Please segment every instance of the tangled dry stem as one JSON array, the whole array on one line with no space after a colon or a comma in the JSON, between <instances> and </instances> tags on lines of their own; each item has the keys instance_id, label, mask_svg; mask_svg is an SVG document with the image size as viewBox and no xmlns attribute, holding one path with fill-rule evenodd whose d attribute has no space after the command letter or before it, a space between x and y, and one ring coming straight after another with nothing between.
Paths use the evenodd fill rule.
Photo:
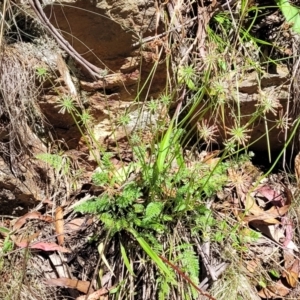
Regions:
<instances>
[{"instance_id":1,"label":"tangled dry stem","mask_svg":"<svg viewBox=\"0 0 300 300\"><path fill-rule=\"evenodd\" d=\"M16 166L16 161L27 147L28 141L30 140L29 135L28 123L29 113L32 107L35 107L35 100L37 96L37 90L33 88L35 80L35 75L33 69L25 65L27 63L16 49L6 46L2 49L0 65L0 127L1 125L0 142L1 152L4 152L5 156L9 157L12 170L17 173Z\"/></svg>"}]
</instances>

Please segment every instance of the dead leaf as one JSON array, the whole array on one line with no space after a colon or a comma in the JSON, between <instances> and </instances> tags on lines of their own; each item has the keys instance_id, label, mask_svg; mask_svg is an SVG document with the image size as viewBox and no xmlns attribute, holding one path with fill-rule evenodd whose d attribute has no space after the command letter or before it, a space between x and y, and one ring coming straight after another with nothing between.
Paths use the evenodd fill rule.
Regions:
<instances>
[{"instance_id":1,"label":"dead leaf","mask_svg":"<svg viewBox=\"0 0 300 300\"><path fill-rule=\"evenodd\" d=\"M34 212L30 212L19 218L16 222L13 227L13 230L17 230L21 228L26 222L27 219L39 219L41 215L41 213L37 211L32 211Z\"/></svg>"},{"instance_id":2,"label":"dead leaf","mask_svg":"<svg viewBox=\"0 0 300 300\"><path fill-rule=\"evenodd\" d=\"M259 296L264 299L270 299L274 298L283 297L290 293L290 289L283 285L283 283L279 280L271 286L271 285L264 288L258 292L258 296Z\"/></svg>"},{"instance_id":3,"label":"dead leaf","mask_svg":"<svg viewBox=\"0 0 300 300\"><path fill-rule=\"evenodd\" d=\"M86 294L87 293L89 289L90 283L89 281L83 281L75 279L65 278L56 278L52 279L47 279L46 278L45 283L49 285L60 286L76 289L81 292ZM93 292L93 290L91 287L91 292Z\"/></svg>"},{"instance_id":4,"label":"dead leaf","mask_svg":"<svg viewBox=\"0 0 300 300\"><path fill-rule=\"evenodd\" d=\"M219 162L220 158L215 157L218 156L220 152L219 150L214 150L216 151L213 151L209 153L207 153L207 154L203 159L203 163L205 163L213 167Z\"/></svg>"},{"instance_id":5,"label":"dead leaf","mask_svg":"<svg viewBox=\"0 0 300 300\"><path fill-rule=\"evenodd\" d=\"M284 186L285 190L286 200L285 205L291 205L293 196L290 190L287 186Z\"/></svg>"},{"instance_id":6,"label":"dead leaf","mask_svg":"<svg viewBox=\"0 0 300 300\"><path fill-rule=\"evenodd\" d=\"M39 231L35 233L29 236L27 236L29 237L25 239L23 238L19 241L21 242L26 242L27 244L31 242L35 239L40 235L41 231Z\"/></svg>"},{"instance_id":7,"label":"dead leaf","mask_svg":"<svg viewBox=\"0 0 300 300\"><path fill-rule=\"evenodd\" d=\"M251 221L251 226L255 228L256 230L261 232L264 235L279 243L282 238L285 238L284 231L284 230L282 227L277 224L269 225L263 224L259 224L255 221L253 221L252 223Z\"/></svg>"},{"instance_id":8,"label":"dead leaf","mask_svg":"<svg viewBox=\"0 0 300 300\"><path fill-rule=\"evenodd\" d=\"M285 239L283 243L283 246L287 247L292 240L293 236L293 229L292 220L290 219L287 216L282 218L282 224L285 230Z\"/></svg>"},{"instance_id":9,"label":"dead leaf","mask_svg":"<svg viewBox=\"0 0 300 300\"><path fill-rule=\"evenodd\" d=\"M45 216L41 215L41 213L37 211L33 211L26 214L19 218L15 223L13 227L13 230L17 230L19 229L26 223L27 219L39 219L43 221L50 222L54 221L53 220L50 216Z\"/></svg>"},{"instance_id":10,"label":"dead leaf","mask_svg":"<svg viewBox=\"0 0 300 300\"><path fill-rule=\"evenodd\" d=\"M290 49L284 49L284 54L286 54L288 56L292 56L293 55L293 51Z\"/></svg>"},{"instance_id":11,"label":"dead leaf","mask_svg":"<svg viewBox=\"0 0 300 300\"><path fill-rule=\"evenodd\" d=\"M64 225L63 214L63 210L60 206L56 208L55 215L55 231L56 229L58 243L60 246L63 245L64 241Z\"/></svg>"},{"instance_id":12,"label":"dead leaf","mask_svg":"<svg viewBox=\"0 0 300 300\"><path fill-rule=\"evenodd\" d=\"M284 258L284 267L285 269L289 269L292 266L295 259L295 257L292 251L284 250L283 254Z\"/></svg>"},{"instance_id":13,"label":"dead leaf","mask_svg":"<svg viewBox=\"0 0 300 300\"><path fill-rule=\"evenodd\" d=\"M274 207L267 211L263 211L256 203L254 199L249 193L246 197L245 206L246 214L249 213L253 214L255 216L247 216L243 218L243 221L247 222L256 221L261 221L266 224L276 224L280 223L279 221L275 219L278 215L279 214L275 214L274 216L270 214L270 210Z\"/></svg>"},{"instance_id":14,"label":"dead leaf","mask_svg":"<svg viewBox=\"0 0 300 300\"><path fill-rule=\"evenodd\" d=\"M46 251L57 251L65 253L69 253L72 252L68 249L64 247L62 247L54 243L48 243L41 242L34 244L30 245L30 248L33 249L38 249Z\"/></svg>"},{"instance_id":15,"label":"dead leaf","mask_svg":"<svg viewBox=\"0 0 300 300\"><path fill-rule=\"evenodd\" d=\"M286 246L287 249L292 250L296 252L299 252L299 250L296 244L292 241L290 241Z\"/></svg>"},{"instance_id":16,"label":"dead leaf","mask_svg":"<svg viewBox=\"0 0 300 300\"><path fill-rule=\"evenodd\" d=\"M65 230L72 231L76 231L80 230L81 227L84 223L85 222L85 218L76 218L74 219L69 222L65 224Z\"/></svg>"},{"instance_id":17,"label":"dead leaf","mask_svg":"<svg viewBox=\"0 0 300 300\"><path fill-rule=\"evenodd\" d=\"M280 222L278 220L274 219L266 219L270 216L263 214L265 215L255 216L247 217L243 219L243 221L249 223L251 222L251 227L252 225L256 227L260 225L267 225L280 224Z\"/></svg>"},{"instance_id":18,"label":"dead leaf","mask_svg":"<svg viewBox=\"0 0 300 300\"><path fill-rule=\"evenodd\" d=\"M69 253L72 252L68 249L64 247L58 245L54 243L39 242L31 244L28 245L28 241L24 241L18 242L16 240L15 244L19 247L21 248L25 248L27 247L31 249L37 249L47 251L58 251L64 253Z\"/></svg>"},{"instance_id":19,"label":"dead leaf","mask_svg":"<svg viewBox=\"0 0 300 300\"><path fill-rule=\"evenodd\" d=\"M282 217L288 212L290 205L285 205L281 207L276 207L274 206L272 207L268 210L265 212L267 213L274 216L275 217Z\"/></svg>"},{"instance_id":20,"label":"dead leaf","mask_svg":"<svg viewBox=\"0 0 300 300\"><path fill-rule=\"evenodd\" d=\"M246 263L247 270L252 273L255 272L256 268L257 270L259 260L258 259L254 259L252 260L251 260L247 262Z\"/></svg>"},{"instance_id":21,"label":"dead leaf","mask_svg":"<svg viewBox=\"0 0 300 300\"><path fill-rule=\"evenodd\" d=\"M287 212L290 206L291 205L285 205L281 207L272 207L268 210L267 211L263 211L256 203L254 199L254 198L249 195L246 196L245 206L246 212L250 212L255 216L247 216L243 218L243 221L248 222L256 221L260 221L265 224L277 224L281 223L275 218L283 217Z\"/></svg>"},{"instance_id":22,"label":"dead leaf","mask_svg":"<svg viewBox=\"0 0 300 300\"><path fill-rule=\"evenodd\" d=\"M293 266L292 268L293 268L295 264L296 266L297 264L297 272L293 272L295 271L293 269L287 271L286 274L286 278L289 285L294 288L297 286L298 282L298 275L299 261L295 261L294 265Z\"/></svg>"},{"instance_id":23,"label":"dead leaf","mask_svg":"<svg viewBox=\"0 0 300 300\"><path fill-rule=\"evenodd\" d=\"M86 298L86 295L80 296L75 299L78 300L97 300L102 296L108 294L110 289L114 288L116 286L114 286L109 289L105 288L105 287L100 289L96 291L91 294Z\"/></svg>"},{"instance_id":24,"label":"dead leaf","mask_svg":"<svg viewBox=\"0 0 300 300\"><path fill-rule=\"evenodd\" d=\"M271 201L273 205L280 206L284 205L284 200L282 196L282 194L278 193L278 192L268 185L265 185L257 189L257 192L262 196L268 200L270 203Z\"/></svg>"},{"instance_id":25,"label":"dead leaf","mask_svg":"<svg viewBox=\"0 0 300 300\"><path fill-rule=\"evenodd\" d=\"M26 238L19 237L14 235L10 235L11 240L13 241L15 245L21 248L27 248L25 247L31 248L30 243L40 235L41 231L39 231L31 235Z\"/></svg>"},{"instance_id":26,"label":"dead leaf","mask_svg":"<svg viewBox=\"0 0 300 300\"><path fill-rule=\"evenodd\" d=\"M299 274L300 265L300 261L294 256L292 252L284 250L284 262L285 270L282 275L284 277L285 277L289 285L294 288L297 286Z\"/></svg>"},{"instance_id":27,"label":"dead leaf","mask_svg":"<svg viewBox=\"0 0 300 300\"><path fill-rule=\"evenodd\" d=\"M75 218L64 225L65 232L66 231L76 231L81 230L92 224L93 220L93 218L87 218L89 219L83 218Z\"/></svg>"},{"instance_id":28,"label":"dead leaf","mask_svg":"<svg viewBox=\"0 0 300 300\"><path fill-rule=\"evenodd\" d=\"M265 212L257 205L255 200L251 195L247 194L246 196L245 205L246 214L248 215L250 213L254 215L259 215L263 212Z\"/></svg>"}]
</instances>

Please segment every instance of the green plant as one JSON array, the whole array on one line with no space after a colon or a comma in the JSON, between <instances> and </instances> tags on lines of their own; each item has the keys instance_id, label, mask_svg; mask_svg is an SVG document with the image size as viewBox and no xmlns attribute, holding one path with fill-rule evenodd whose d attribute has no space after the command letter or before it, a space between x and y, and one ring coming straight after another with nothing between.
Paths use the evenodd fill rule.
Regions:
<instances>
[{"instance_id":1,"label":"green plant","mask_svg":"<svg viewBox=\"0 0 300 300\"><path fill-rule=\"evenodd\" d=\"M179 84L186 84L190 90L196 90L195 80L196 78L196 72L194 67L190 65L184 67L182 66L180 66L178 70L178 80Z\"/></svg>"},{"instance_id":2,"label":"green plant","mask_svg":"<svg viewBox=\"0 0 300 300\"><path fill-rule=\"evenodd\" d=\"M9 252L13 249L13 241L12 241L10 236L11 232L10 230L4 227L0 227L0 234L4 236L4 239L0 248L0 272L2 271L4 264L4 260L3 255L7 254Z\"/></svg>"},{"instance_id":3,"label":"green plant","mask_svg":"<svg viewBox=\"0 0 300 300\"><path fill-rule=\"evenodd\" d=\"M286 20L291 26L294 32L296 33L300 33L300 25L299 8L293 4L292 4L287 0L276 0L276 2L278 6L281 10Z\"/></svg>"},{"instance_id":4,"label":"green plant","mask_svg":"<svg viewBox=\"0 0 300 300\"><path fill-rule=\"evenodd\" d=\"M39 81L42 82L46 80L46 79L49 75L47 68L43 67L37 67L36 70L36 75Z\"/></svg>"},{"instance_id":5,"label":"green plant","mask_svg":"<svg viewBox=\"0 0 300 300\"><path fill-rule=\"evenodd\" d=\"M119 122L118 122L121 126L125 126L129 124L130 122L130 116L127 114L123 114L125 115L121 115L119 119Z\"/></svg>"},{"instance_id":6,"label":"green plant","mask_svg":"<svg viewBox=\"0 0 300 300\"><path fill-rule=\"evenodd\" d=\"M60 171L64 175L68 174L70 170L70 159L66 156L61 155L57 154L43 153L41 153L36 155L36 158L48 164L55 169L59 174Z\"/></svg>"},{"instance_id":7,"label":"green plant","mask_svg":"<svg viewBox=\"0 0 300 300\"><path fill-rule=\"evenodd\" d=\"M73 115L73 112L76 111L75 104L75 100L70 96L63 96L60 98L59 99L57 107L60 107L59 113L64 114L67 112Z\"/></svg>"},{"instance_id":8,"label":"green plant","mask_svg":"<svg viewBox=\"0 0 300 300\"><path fill-rule=\"evenodd\" d=\"M181 270L185 272L193 282L196 285L200 284L199 283L199 277L200 267L199 256L195 252L191 244L186 244L186 243L179 246L175 249L178 253L176 258L177 258L178 263L179 261L181 265ZM196 290L192 288L192 293L194 298L197 298L198 294Z\"/></svg>"},{"instance_id":9,"label":"green plant","mask_svg":"<svg viewBox=\"0 0 300 300\"><path fill-rule=\"evenodd\" d=\"M183 131L177 130L171 121L171 125L152 154L152 158L147 158L145 146L138 143L140 139L138 135L133 136L135 161L117 171L111 161L111 153L106 153L102 157L100 166L92 177L93 183L103 190L102 194L75 207L75 211L83 213L89 213L97 215L105 230L112 238L126 232L130 234L160 270L157 281L160 287L159 292L159 298L167 297L171 289L175 288L174 281L174 276L179 275L164 264L160 257L166 250L159 242L162 236L172 233L172 229L179 220L183 221L184 225L191 235L201 234L203 240L212 239L220 243L230 234L230 228L226 227L226 221L217 224L213 211L205 206L206 199L217 193L227 183L227 176L228 162L222 161L213 166L202 162L194 163L193 167L188 167L182 154L180 144ZM197 285L199 274L199 262L192 245L178 241L180 245L176 247L175 255L172 260L174 264L178 263L180 269ZM122 243L120 249L126 267L131 276L135 273L130 264L129 254ZM126 181L135 169L140 170L137 178L132 181ZM196 298L198 292L191 286L190 293ZM120 187L116 190L114 186ZM167 245L171 242L167 240Z\"/></svg>"}]
</instances>

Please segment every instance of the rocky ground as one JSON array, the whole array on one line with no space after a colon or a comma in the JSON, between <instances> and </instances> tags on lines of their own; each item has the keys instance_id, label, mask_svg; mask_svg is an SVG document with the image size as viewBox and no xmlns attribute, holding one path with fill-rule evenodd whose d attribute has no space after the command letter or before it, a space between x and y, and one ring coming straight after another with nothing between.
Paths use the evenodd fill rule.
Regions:
<instances>
[{"instance_id":1,"label":"rocky ground","mask_svg":"<svg viewBox=\"0 0 300 300\"><path fill-rule=\"evenodd\" d=\"M299 299L298 200L298 155L293 165L298 146L298 35L275 3L212 2L108 1L94 2L76 1L43 5L37 0L20 2L8 1L0 4L4 18L1 22L0 107L0 245L1 299L150 299L180 299L183 294L188 298L228 299L228 290L235 288L230 299ZM137 145L145 147L144 162L151 167L157 150L165 140L170 128L175 130L174 122L186 132L180 142L185 171L190 174L207 175L197 164L201 163L222 188L211 195L206 189L208 181L199 189L206 194L205 207L213 213L212 231L217 234L219 229L216 224L225 220L231 229L226 237L210 241L191 235L183 221L169 226L173 229L158 238L161 244L168 245L170 236L175 232L192 244L201 268L196 286L184 270L184 259L176 248L177 262L164 247L163 255L148 257L141 249L145 249L133 233L125 230L109 239L99 215L82 213L74 208L79 204L107 193L117 200L128 183L135 182L142 187L138 204L145 203L151 195L136 151ZM180 189L194 179L184 173L178 183L175 174L181 170L178 160L169 164L164 183L159 181L160 197L172 202ZM162 261L173 271L182 290L171 287L171 292L162 291L163 281L157 281L155 259ZM115 167L107 173L115 182L109 186L98 184L92 179L97 167L102 171L105 153L110 153L109 162ZM227 147L231 141L246 159L228 167L226 160L233 159ZM225 179L215 179L213 174L219 165L223 168L217 175ZM173 176L174 186L169 187L167 178ZM131 266L138 279L129 276ZM186 292L185 285L196 288ZM257 155L251 161L251 151ZM140 143L132 141L137 135ZM187 219L193 214L188 210Z\"/></svg>"}]
</instances>

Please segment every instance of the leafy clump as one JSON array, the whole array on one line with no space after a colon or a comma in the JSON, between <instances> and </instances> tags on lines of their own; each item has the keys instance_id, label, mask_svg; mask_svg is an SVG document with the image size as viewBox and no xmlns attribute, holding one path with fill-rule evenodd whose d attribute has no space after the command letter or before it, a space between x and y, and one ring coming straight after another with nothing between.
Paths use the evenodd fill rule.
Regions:
<instances>
[{"instance_id":1,"label":"leafy clump","mask_svg":"<svg viewBox=\"0 0 300 300\"><path fill-rule=\"evenodd\" d=\"M201 161L188 165L184 159L180 150L179 142L181 133L174 130L167 132L151 157L147 156L145 146L134 146L135 161L117 170L111 162L111 156L107 154L103 155L99 167L92 176L93 183L103 191L100 195L75 207L76 212L93 214L97 216L106 231L111 238L118 234L123 237L124 232L134 237L141 247L158 267L162 274L167 274L169 268L160 261L159 255L165 256L172 241L164 237L172 236L174 228L181 224L185 229L187 237L198 236L205 241L210 236L216 241L223 241L226 233L218 237L216 233L222 230L216 221L213 211L208 207L206 202L208 198L216 194L227 182L228 163L218 159L213 165ZM170 254L174 263L194 284L198 284L200 268L199 258L192 244L179 239L175 243L175 252ZM166 277L159 275L156 280L160 288L158 296L161 300L169 294L173 275ZM191 286L190 293L195 299L198 292ZM133 272L126 259L128 272ZM122 248L123 258L125 254L125 248Z\"/></svg>"},{"instance_id":2,"label":"leafy clump","mask_svg":"<svg viewBox=\"0 0 300 300\"><path fill-rule=\"evenodd\" d=\"M189 225L191 229L196 227L200 230L205 230L204 226L196 226L200 224L207 222L207 215L212 213L210 209L205 209L204 203L201 198L205 199L220 190L226 182L227 163L220 163L213 169L208 165L201 163L195 165L192 173L183 163L175 173L170 167L170 160L175 157L176 146L169 153L165 153L164 164L159 167L155 173L155 162L151 165L145 165L143 161L137 161L134 166L129 168L129 172L135 169L139 166L145 166L141 168L140 180L130 182L126 182L127 176L120 176L120 171L113 172L113 167L109 162L109 158L105 156L102 161L103 168L97 170L92 177L94 184L103 188L104 192L99 196L76 207L75 210L82 213L89 213L97 215L104 226L112 235L123 230L129 231L133 229L138 231L142 234L152 235L155 241L157 237L156 234L170 232L171 227L185 214L185 223ZM142 149L138 149L136 158L145 159L141 153ZM115 184L122 187L116 190L112 187Z\"/></svg>"}]
</instances>

